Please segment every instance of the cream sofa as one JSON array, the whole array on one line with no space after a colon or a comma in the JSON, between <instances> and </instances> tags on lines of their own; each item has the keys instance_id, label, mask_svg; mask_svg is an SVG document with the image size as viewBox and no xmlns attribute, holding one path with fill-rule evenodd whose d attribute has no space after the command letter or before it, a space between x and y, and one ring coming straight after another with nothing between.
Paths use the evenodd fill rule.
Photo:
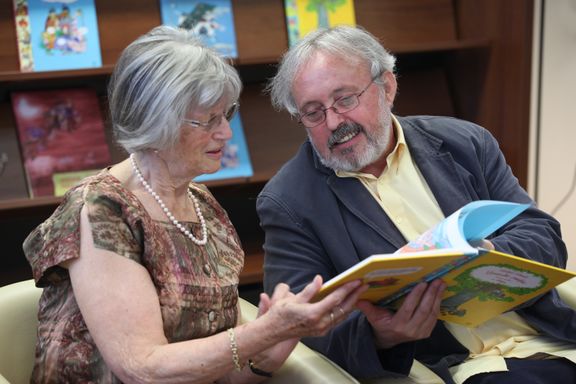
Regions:
<instances>
[{"instance_id":1,"label":"cream sofa","mask_svg":"<svg viewBox=\"0 0 576 384\"><path fill-rule=\"evenodd\" d=\"M28 280L0 287L0 384L13 384L28 383L33 364L37 322L37 305L42 290L34 286L33 280ZM296 384L305 383L318 384L331 383L354 384L359 383L354 378L322 355L299 343L294 351L280 370L266 383L283 384ZM241 308L244 320L255 319L257 311L256 307L245 300L241 299Z\"/></svg>"}]
</instances>

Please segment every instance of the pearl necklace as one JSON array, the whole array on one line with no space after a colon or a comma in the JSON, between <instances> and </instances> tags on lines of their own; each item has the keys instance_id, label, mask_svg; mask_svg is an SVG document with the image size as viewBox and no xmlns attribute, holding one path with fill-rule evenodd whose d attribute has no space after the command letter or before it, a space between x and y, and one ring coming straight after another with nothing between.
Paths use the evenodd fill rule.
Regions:
<instances>
[{"instance_id":1,"label":"pearl necklace","mask_svg":"<svg viewBox=\"0 0 576 384\"><path fill-rule=\"evenodd\" d=\"M158 203L164 212L174 225L185 235L196 244L202 246L207 243L207 230L205 220L201 212L198 201L189 188L187 192L189 197L193 203L197 216L200 222L202 234L202 238L198 239L186 228L179 222L178 222L157 193L153 191L151 187L145 179L137 166L134 153L133 152L130 156L131 163L137 177L144 187L154 198Z\"/></svg>"}]
</instances>

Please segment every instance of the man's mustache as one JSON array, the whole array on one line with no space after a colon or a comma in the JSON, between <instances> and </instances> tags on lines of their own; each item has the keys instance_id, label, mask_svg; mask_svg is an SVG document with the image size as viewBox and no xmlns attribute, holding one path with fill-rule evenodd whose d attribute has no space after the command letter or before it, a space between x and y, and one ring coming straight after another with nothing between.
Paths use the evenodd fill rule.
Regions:
<instances>
[{"instance_id":1,"label":"man's mustache","mask_svg":"<svg viewBox=\"0 0 576 384\"><path fill-rule=\"evenodd\" d=\"M348 135L356 135L361 132L365 132L363 126L355 122L343 121L345 122L340 123L337 128L333 132L329 138L328 143L328 147L330 150Z\"/></svg>"}]
</instances>

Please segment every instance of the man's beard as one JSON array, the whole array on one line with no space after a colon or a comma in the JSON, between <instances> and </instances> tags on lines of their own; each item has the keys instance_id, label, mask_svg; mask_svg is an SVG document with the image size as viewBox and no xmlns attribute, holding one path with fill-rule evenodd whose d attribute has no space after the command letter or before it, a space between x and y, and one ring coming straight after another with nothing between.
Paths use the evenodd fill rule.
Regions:
<instances>
[{"instance_id":1,"label":"man's beard","mask_svg":"<svg viewBox=\"0 0 576 384\"><path fill-rule=\"evenodd\" d=\"M383 107L380 116L378 127L375 131L369 133L362 125L355 122L348 121L342 122L332 134L329 139L327 145L329 153L325 158L317 149L308 132L309 137L315 151L323 165L336 171L357 172L378 160L388 148L390 144L391 136L390 131L392 127L391 114L390 109ZM355 147L351 147L337 154L331 152L331 148L341 139L352 133L363 134L366 138L366 144L363 150L359 151Z\"/></svg>"}]
</instances>

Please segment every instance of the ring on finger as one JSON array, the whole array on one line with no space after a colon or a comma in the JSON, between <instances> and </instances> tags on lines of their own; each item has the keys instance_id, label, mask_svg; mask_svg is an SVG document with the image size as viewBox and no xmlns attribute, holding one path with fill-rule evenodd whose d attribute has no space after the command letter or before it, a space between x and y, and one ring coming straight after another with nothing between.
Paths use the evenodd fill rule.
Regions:
<instances>
[{"instance_id":1,"label":"ring on finger","mask_svg":"<svg viewBox=\"0 0 576 384\"><path fill-rule=\"evenodd\" d=\"M333 327L335 324L335 316L332 310L330 313L330 318L331 326Z\"/></svg>"},{"instance_id":2,"label":"ring on finger","mask_svg":"<svg viewBox=\"0 0 576 384\"><path fill-rule=\"evenodd\" d=\"M347 315L345 311L344 312L343 308L338 305L337 304L336 308L341 314L342 318L345 318Z\"/></svg>"}]
</instances>

